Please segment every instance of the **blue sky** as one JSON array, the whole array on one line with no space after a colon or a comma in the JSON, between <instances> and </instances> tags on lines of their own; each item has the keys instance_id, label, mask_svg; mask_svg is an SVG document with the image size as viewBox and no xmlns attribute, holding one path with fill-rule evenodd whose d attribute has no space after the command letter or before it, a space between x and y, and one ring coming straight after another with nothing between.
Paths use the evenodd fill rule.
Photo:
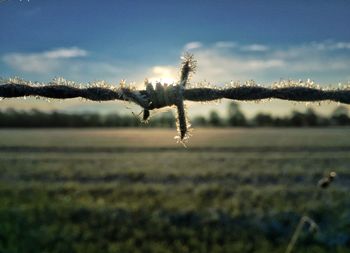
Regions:
<instances>
[{"instance_id":1,"label":"blue sky","mask_svg":"<svg viewBox=\"0 0 350 253\"><path fill-rule=\"evenodd\" d=\"M244 81L252 79L261 84L268 85L281 79L305 79L309 78L322 85L346 83L350 80L350 2L345 0L331 1L322 0L314 1L175 1L104 1L32 0L28 1L9 0L0 2L0 76L5 77L17 76L34 81L49 81L53 78L60 76L79 82L102 80L117 84L122 78L142 88L142 81L147 77L153 80L173 81L177 79L180 56L185 51L191 51L198 61L198 70L193 79L193 84L206 81L216 85L222 85L231 81ZM71 110L113 110L116 104L108 103L101 105L74 100L64 103L36 101L5 100L1 102L3 107L14 106L20 108L36 108ZM245 103L241 106L247 112L266 111L282 114L293 109L304 109L304 105L295 106L291 103L277 101L263 104ZM191 105L192 110L198 111L224 107L225 103L220 105L200 106ZM320 106L317 110L327 112L336 105Z\"/></svg>"}]
</instances>

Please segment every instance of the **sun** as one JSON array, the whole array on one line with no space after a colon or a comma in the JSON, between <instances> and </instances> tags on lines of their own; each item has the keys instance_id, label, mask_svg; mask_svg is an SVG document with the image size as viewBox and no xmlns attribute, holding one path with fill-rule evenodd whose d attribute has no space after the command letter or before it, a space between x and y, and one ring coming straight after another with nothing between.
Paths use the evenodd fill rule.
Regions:
<instances>
[{"instance_id":1,"label":"sun","mask_svg":"<svg viewBox=\"0 0 350 253\"><path fill-rule=\"evenodd\" d=\"M153 84L159 82L163 84L174 84L176 83L178 79L177 75L177 71L174 67L168 66L156 66L152 68L152 72L153 76L151 76L148 80Z\"/></svg>"}]
</instances>

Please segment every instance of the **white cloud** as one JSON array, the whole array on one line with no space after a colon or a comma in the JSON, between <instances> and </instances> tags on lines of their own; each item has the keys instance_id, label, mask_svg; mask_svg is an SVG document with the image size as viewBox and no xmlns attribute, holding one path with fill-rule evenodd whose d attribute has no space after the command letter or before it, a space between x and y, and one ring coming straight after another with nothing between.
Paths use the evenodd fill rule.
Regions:
<instances>
[{"instance_id":1,"label":"white cloud","mask_svg":"<svg viewBox=\"0 0 350 253\"><path fill-rule=\"evenodd\" d=\"M230 49L234 49L232 48L238 49L244 51L261 52L268 51L269 49L269 47L265 45L261 44L254 44L242 45L236 42L230 41L219 41L214 44L214 48L223 49L225 48Z\"/></svg>"},{"instance_id":2,"label":"white cloud","mask_svg":"<svg viewBox=\"0 0 350 253\"><path fill-rule=\"evenodd\" d=\"M87 56L87 51L84 50L76 47L71 47L73 48L61 48L49 51L44 52L43 51L42 56L50 59L69 58L80 57Z\"/></svg>"},{"instance_id":3,"label":"white cloud","mask_svg":"<svg viewBox=\"0 0 350 253\"><path fill-rule=\"evenodd\" d=\"M242 50L245 51L262 52L269 50L269 47L266 46L261 44L253 44L249 45L246 45L241 47Z\"/></svg>"},{"instance_id":4,"label":"white cloud","mask_svg":"<svg viewBox=\"0 0 350 253\"><path fill-rule=\"evenodd\" d=\"M202 47L202 43L197 41L193 41L195 42L190 42L185 45L184 47L184 51L188 51L197 49Z\"/></svg>"},{"instance_id":5,"label":"white cloud","mask_svg":"<svg viewBox=\"0 0 350 253\"><path fill-rule=\"evenodd\" d=\"M32 73L36 73L40 74L41 73L50 72L57 68L59 65L58 61L51 60L42 56L43 55L29 54L12 53L4 56L3 59L4 62L13 68L20 71Z\"/></svg>"},{"instance_id":6,"label":"white cloud","mask_svg":"<svg viewBox=\"0 0 350 253\"><path fill-rule=\"evenodd\" d=\"M209 48L209 49L197 51L195 57L198 62L198 70L195 76L195 80L199 81L204 79L213 82L226 83L233 79L238 80L245 80L253 78L257 74L261 74L266 71L275 70L277 71L285 66L286 63L282 60L277 58L269 58L247 57L236 54L228 54L216 48Z\"/></svg>"},{"instance_id":7,"label":"white cloud","mask_svg":"<svg viewBox=\"0 0 350 253\"><path fill-rule=\"evenodd\" d=\"M339 42L335 44L335 48L338 49L350 49L350 42Z\"/></svg>"},{"instance_id":8,"label":"white cloud","mask_svg":"<svg viewBox=\"0 0 350 253\"><path fill-rule=\"evenodd\" d=\"M238 44L236 42L228 41L219 41L215 43L215 47L218 48L233 48L237 46Z\"/></svg>"},{"instance_id":9,"label":"white cloud","mask_svg":"<svg viewBox=\"0 0 350 253\"><path fill-rule=\"evenodd\" d=\"M231 81L244 81L253 79L262 84L268 84L281 79L302 79L311 78L317 82L326 83L331 83L346 82L348 74L350 70L350 56L346 54L335 54L334 50L321 50L316 46L315 42L296 45L285 47L270 47L266 45L256 44L248 44L246 45L228 41L221 41L208 45L196 41L201 46L196 48L194 55L198 63L197 71L193 78L193 83L208 81L215 84L220 84L227 83ZM169 78L177 80L178 74L179 66L157 66L148 69L146 72L157 80ZM328 49L335 48L347 48L347 42L331 42L327 42L319 42L318 45L327 45ZM269 53L262 53L265 49Z\"/></svg>"},{"instance_id":10,"label":"white cloud","mask_svg":"<svg viewBox=\"0 0 350 253\"><path fill-rule=\"evenodd\" d=\"M71 80L74 80L80 82L87 82L99 80L103 80L112 83L118 83L121 79L125 78L127 70L122 68L117 65L105 62L85 61L75 61L74 64L70 64L69 67L61 67L59 75ZM57 73L53 76L57 76Z\"/></svg>"},{"instance_id":11,"label":"white cloud","mask_svg":"<svg viewBox=\"0 0 350 253\"><path fill-rule=\"evenodd\" d=\"M333 79L339 81L344 81L346 76L344 73L350 71L350 55L343 51L341 55L334 50L345 49L348 43L350 47L350 43L340 42L313 42L300 45L289 46L289 48L277 49L271 51L269 55L276 58L282 59L288 63L285 70L286 73L293 73L297 74L302 73L308 73L311 77L320 78L320 75L327 75L329 80Z\"/></svg>"},{"instance_id":12,"label":"white cloud","mask_svg":"<svg viewBox=\"0 0 350 253\"><path fill-rule=\"evenodd\" d=\"M10 53L3 56L3 61L14 69L19 70L25 72L42 74L43 73L51 72L58 68L63 64L62 60L67 59L79 57L83 57L87 55L87 51L76 47L69 48L60 48L42 52L38 53Z\"/></svg>"},{"instance_id":13,"label":"white cloud","mask_svg":"<svg viewBox=\"0 0 350 253\"><path fill-rule=\"evenodd\" d=\"M323 42L315 42L311 43L311 47L312 46L319 50L349 50L350 48L350 42L339 42L329 41L325 41Z\"/></svg>"}]
</instances>

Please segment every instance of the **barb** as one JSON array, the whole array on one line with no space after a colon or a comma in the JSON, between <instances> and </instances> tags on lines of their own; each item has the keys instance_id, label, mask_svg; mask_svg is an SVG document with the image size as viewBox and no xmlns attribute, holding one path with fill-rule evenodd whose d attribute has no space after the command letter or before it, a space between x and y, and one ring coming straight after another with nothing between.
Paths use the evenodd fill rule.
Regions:
<instances>
[{"instance_id":1,"label":"barb","mask_svg":"<svg viewBox=\"0 0 350 253\"><path fill-rule=\"evenodd\" d=\"M90 100L97 101L118 100L131 101L142 107L144 110L143 120L148 120L151 110L168 106L176 106L178 113L178 130L180 134L180 141L183 141L188 135L188 126L184 104L184 100L205 102L220 99L243 100L249 101L274 98L284 100L310 102L323 101L327 100L341 103L350 104L350 88L346 87L342 89L323 89L319 88L309 81L304 83L289 81L282 81L269 88L253 84L242 85L238 85L222 89L206 88L192 88L186 89L191 73L193 73L196 65L192 55L186 55L183 60L179 83L176 85L163 85L157 82L155 90L150 82L145 81L146 89L142 90L138 90L122 85L118 88L112 86L105 83L97 83L92 86L79 86L74 83L60 79L55 80L47 84L39 84L17 79L0 80L0 98L8 98L32 96L60 99L65 99L81 97Z\"/></svg>"}]
</instances>

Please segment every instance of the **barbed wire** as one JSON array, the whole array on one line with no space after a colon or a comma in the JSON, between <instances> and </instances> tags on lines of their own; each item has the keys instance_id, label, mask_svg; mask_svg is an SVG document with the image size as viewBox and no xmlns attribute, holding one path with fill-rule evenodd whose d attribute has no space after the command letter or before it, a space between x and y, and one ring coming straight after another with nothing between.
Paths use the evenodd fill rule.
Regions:
<instances>
[{"instance_id":1,"label":"barbed wire","mask_svg":"<svg viewBox=\"0 0 350 253\"><path fill-rule=\"evenodd\" d=\"M332 89L323 89L309 80L305 82L285 81L276 82L272 87L263 87L250 82L243 85L239 84L235 84L231 87L219 88L199 87L186 89L191 73L194 73L196 65L192 55L186 55L182 63L180 79L179 84L171 85L157 83L154 88L152 84L147 80L145 80L145 90L137 90L122 83L119 87L111 86L104 82L93 83L87 86L81 85L62 79L56 79L47 84L39 83L34 83L16 78L0 80L0 98L10 98L32 96L60 99L67 99L79 97L94 101L120 100L133 102L143 108L143 120L147 121L150 115L150 110L171 106L176 106L177 110L177 126L179 134L179 140L183 141L189 137L188 131L189 125L185 111L184 100L205 102L222 99L239 100L249 101L273 98L292 101L311 102L323 101L327 100L346 104L350 104L350 87L346 86L342 88Z\"/></svg>"}]
</instances>

